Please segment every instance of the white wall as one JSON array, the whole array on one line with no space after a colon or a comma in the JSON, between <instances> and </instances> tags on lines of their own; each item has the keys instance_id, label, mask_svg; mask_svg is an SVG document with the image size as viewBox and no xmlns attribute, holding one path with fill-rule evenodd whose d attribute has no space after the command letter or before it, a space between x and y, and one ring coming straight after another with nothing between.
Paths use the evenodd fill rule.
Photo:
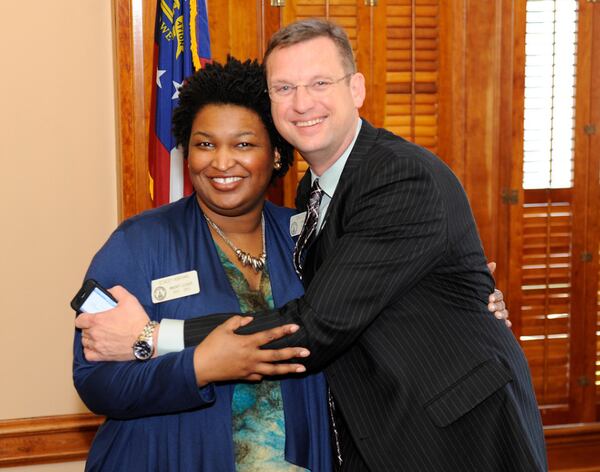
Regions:
<instances>
[{"instance_id":1,"label":"white wall","mask_svg":"<svg viewBox=\"0 0 600 472\"><path fill-rule=\"evenodd\" d=\"M67 414L85 411L72 385L71 362L73 314L67 304L79 285L90 258L117 223L115 112L111 4L109 0L30 0L26 2L2 2L2 38L0 46L0 213L2 220L0 232L0 360L0 399L0 419ZM32 471L82 470L82 463L30 467Z\"/></svg>"}]
</instances>

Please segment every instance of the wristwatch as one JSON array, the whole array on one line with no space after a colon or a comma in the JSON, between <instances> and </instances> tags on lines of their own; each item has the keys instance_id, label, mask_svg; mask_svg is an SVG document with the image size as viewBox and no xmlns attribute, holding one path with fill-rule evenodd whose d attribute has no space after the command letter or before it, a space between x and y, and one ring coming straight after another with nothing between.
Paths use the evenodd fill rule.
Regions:
<instances>
[{"instance_id":1,"label":"wristwatch","mask_svg":"<svg viewBox=\"0 0 600 472\"><path fill-rule=\"evenodd\" d=\"M138 337L134 343L132 347L134 356L137 360L142 361L147 360L151 358L154 352L153 333L155 328L159 323L155 321L149 321L143 329L142 333Z\"/></svg>"}]
</instances>

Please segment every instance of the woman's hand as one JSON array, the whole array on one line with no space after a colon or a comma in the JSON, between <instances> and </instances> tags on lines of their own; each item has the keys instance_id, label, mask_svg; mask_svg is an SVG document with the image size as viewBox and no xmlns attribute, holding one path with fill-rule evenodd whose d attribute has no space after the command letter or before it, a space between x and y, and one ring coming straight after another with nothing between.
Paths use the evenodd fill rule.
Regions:
<instances>
[{"instance_id":1,"label":"woman's hand","mask_svg":"<svg viewBox=\"0 0 600 472\"><path fill-rule=\"evenodd\" d=\"M264 345L295 332L300 328L296 325L286 325L249 335L239 335L234 333L237 329L248 324L252 321L252 317L233 316L215 329L195 348L194 359L194 365L198 387L212 382L238 380L255 381L262 380L263 376L271 376L305 372L306 368L302 364L274 363L288 360L293 358L306 357L310 354L307 349L297 347L274 350L259 348Z\"/></svg>"},{"instance_id":2,"label":"woman's hand","mask_svg":"<svg viewBox=\"0 0 600 472\"><path fill-rule=\"evenodd\" d=\"M123 361L134 360L132 346L150 319L136 297L120 286L116 286L108 290L117 299L118 304L115 308L95 314L82 313L75 319L75 326L82 330L82 342L85 358L89 361ZM158 327L154 331L155 341L157 335Z\"/></svg>"},{"instance_id":3,"label":"woman's hand","mask_svg":"<svg viewBox=\"0 0 600 472\"><path fill-rule=\"evenodd\" d=\"M503 294L501 290L495 289L493 293L489 295L488 302L488 310L493 313L496 318L504 321L507 327L509 328L513 325L509 319L509 312L505 304L503 298ZM496 268L496 264L497 263L493 262L488 263L488 268L493 275Z\"/></svg>"}]
</instances>

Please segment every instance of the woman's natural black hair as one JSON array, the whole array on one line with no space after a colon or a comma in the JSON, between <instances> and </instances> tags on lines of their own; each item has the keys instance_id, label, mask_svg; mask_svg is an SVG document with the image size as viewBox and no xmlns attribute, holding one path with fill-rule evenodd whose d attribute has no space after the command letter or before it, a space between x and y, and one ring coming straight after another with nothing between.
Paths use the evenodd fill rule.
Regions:
<instances>
[{"instance_id":1,"label":"woman's natural black hair","mask_svg":"<svg viewBox=\"0 0 600 472\"><path fill-rule=\"evenodd\" d=\"M189 150L189 141L193 122L197 114L204 106L212 104L221 105L236 105L244 107L255 112L260 118L267 130L273 147L279 150L281 157L281 168L273 171L273 177L282 177L286 173L293 161L293 147L283 139L276 129L271 114L270 101L266 88L266 81L263 67L255 60L242 62L228 55L226 63L222 64L216 62L206 65L186 80L180 89L178 106L173 112L173 133L176 139L176 144L183 146L184 157L187 158Z\"/></svg>"}]
</instances>

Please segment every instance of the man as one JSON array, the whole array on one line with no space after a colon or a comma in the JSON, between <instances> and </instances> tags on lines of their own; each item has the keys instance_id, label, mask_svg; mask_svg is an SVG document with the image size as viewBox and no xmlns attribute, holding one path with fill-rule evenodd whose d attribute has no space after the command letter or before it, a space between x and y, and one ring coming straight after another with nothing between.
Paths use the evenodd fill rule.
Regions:
<instances>
[{"instance_id":1,"label":"man","mask_svg":"<svg viewBox=\"0 0 600 472\"><path fill-rule=\"evenodd\" d=\"M308 211L306 227L313 226L318 235L311 245L305 229L298 239L309 246L295 255L306 289L305 295L277 311L256 314L252 323L241 330L250 333L292 322L301 328L267 347L306 346L312 355L299 361L310 371L324 369L332 394L333 427L342 471L546 470L543 432L526 360L514 337L501 321L485 315L485 299L493 287L471 211L462 187L449 169L431 153L360 119L358 112L365 98L364 76L356 71L349 41L341 28L320 19L294 22L274 35L264 56L274 121L281 134L296 147L312 169L299 184L297 207ZM185 321L185 346L198 345L228 314ZM92 326L89 318L83 318L82 329ZM161 326L159 347L166 330Z\"/></svg>"}]
</instances>

